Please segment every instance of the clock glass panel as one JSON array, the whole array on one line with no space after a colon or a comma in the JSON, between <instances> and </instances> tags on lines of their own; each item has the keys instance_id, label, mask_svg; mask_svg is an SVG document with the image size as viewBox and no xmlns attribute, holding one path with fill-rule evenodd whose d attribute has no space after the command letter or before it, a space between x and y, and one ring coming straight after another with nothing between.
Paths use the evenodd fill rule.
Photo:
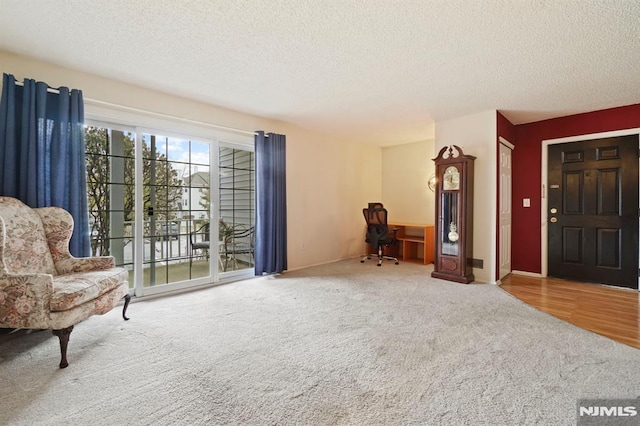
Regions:
<instances>
[{"instance_id":1,"label":"clock glass panel","mask_svg":"<svg viewBox=\"0 0 640 426\"><path fill-rule=\"evenodd\" d=\"M455 166L449 166L445 171L443 175L443 190L459 190L460 182L460 174L458 170Z\"/></svg>"}]
</instances>

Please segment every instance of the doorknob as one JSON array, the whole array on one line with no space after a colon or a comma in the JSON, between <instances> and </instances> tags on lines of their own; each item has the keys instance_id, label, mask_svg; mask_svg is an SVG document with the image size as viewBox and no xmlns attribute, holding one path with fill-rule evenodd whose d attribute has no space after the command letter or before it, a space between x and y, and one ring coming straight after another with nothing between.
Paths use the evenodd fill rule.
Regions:
<instances>
[{"instance_id":1,"label":"doorknob","mask_svg":"<svg viewBox=\"0 0 640 426\"><path fill-rule=\"evenodd\" d=\"M555 214L557 213L557 209L554 207L550 209L550 213Z\"/></svg>"},{"instance_id":2,"label":"doorknob","mask_svg":"<svg viewBox=\"0 0 640 426\"><path fill-rule=\"evenodd\" d=\"M555 217L551 217L550 220L551 223L555 223L557 222L557 218Z\"/></svg>"}]
</instances>

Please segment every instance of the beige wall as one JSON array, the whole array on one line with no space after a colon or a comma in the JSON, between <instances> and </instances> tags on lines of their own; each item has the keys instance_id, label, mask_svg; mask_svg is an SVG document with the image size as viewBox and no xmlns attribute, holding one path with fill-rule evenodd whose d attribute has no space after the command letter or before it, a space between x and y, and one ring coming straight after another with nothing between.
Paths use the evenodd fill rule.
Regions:
<instances>
[{"instance_id":1,"label":"beige wall","mask_svg":"<svg viewBox=\"0 0 640 426\"><path fill-rule=\"evenodd\" d=\"M428 189L427 183L430 176L434 173L435 167L432 160L435 156L435 140L429 140L397 146L382 148L382 201L389 212L389 221L400 223L409 223L433 225L435 214L435 200L434 193Z\"/></svg>"},{"instance_id":2,"label":"beige wall","mask_svg":"<svg viewBox=\"0 0 640 426\"><path fill-rule=\"evenodd\" d=\"M289 270L359 255L364 248L364 229L361 209L369 200L382 198L381 148L337 140L290 124L249 115L171 95L60 67L0 51L0 71L13 74L19 81L26 77L47 82L51 86L66 86L83 90L87 114L91 118L120 117L119 113L95 105L91 99L249 131L261 129L287 135L287 197ZM169 123L161 118L148 119L157 124L156 130L170 130L178 125L183 131L192 131L193 136L212 137L215 132L210 128L178 122Z\"/></svg>"},{"instance_id":3,"label":"beige wall","mask_svg":"<svg viewBox=\"0 0 640 426\"><path fill-rule=\"evenodd\" d=\"M474 189L474 231L473 258L483 260L483 269L474 268L474 274L477 281L495 283L496 247L496 185L497 173L496 169L497 149L497 110L489 110L483 112L436 123L436 153L444 146L458 145L466 154L476 156L475 164Z\"/></svg>"}]
</instances>

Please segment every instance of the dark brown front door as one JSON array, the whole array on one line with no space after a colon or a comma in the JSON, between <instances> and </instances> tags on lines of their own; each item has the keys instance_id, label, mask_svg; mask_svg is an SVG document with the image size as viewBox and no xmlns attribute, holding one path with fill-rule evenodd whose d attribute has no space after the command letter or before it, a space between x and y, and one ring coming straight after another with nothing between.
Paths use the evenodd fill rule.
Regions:
<instances>
[{"instance_id":1,"label":"dark brown front door","mask_svg":"<svg viewBox=\"0 0 640 426\"><path fill-rule=\"evenodd\" d=\"M548 156L548 275L556 277L634 288L638 288L638 135L627 136L553 145L549 145Z\"/></svg>"}]
</instances>

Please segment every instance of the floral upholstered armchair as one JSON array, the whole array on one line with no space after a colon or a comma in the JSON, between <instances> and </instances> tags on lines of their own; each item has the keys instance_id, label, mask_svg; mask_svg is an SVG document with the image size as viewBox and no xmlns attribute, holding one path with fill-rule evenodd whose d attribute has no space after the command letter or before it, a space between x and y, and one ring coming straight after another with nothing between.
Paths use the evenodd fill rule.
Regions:
<instances>
[{"instance_id":1,"label":"floral upholstered armchair","mask_svg":"<svg viewBox=\"0 0 640 426\"><path fill-rule=\"evenodd\" d=\"M114 258L110 256L79 258L72 257L68 249L73 227L73 219L69 213L58 207L31 208L14 198L0 196L0 328L50 329L60 340L61 355L60 368L68 367L66 354L69 337L74 325L93 315L106 313L116 306L121 299L125 298L123 317L127 320L126 311L130 298L127 280L128 274L124 268L116 268Z\"/></svg>"}]
</instances>

